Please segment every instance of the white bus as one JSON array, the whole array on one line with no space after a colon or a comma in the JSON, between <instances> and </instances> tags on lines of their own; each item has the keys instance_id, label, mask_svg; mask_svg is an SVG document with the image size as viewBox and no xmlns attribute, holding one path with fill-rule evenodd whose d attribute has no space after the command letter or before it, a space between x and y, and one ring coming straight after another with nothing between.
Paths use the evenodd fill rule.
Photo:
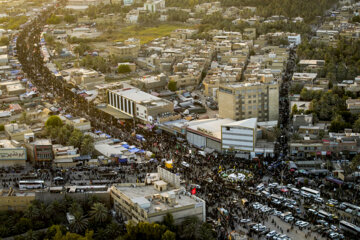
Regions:
<instances>
[{"instance_id":1,"label":"white bus","mask_svg":"<svg viewBox=\"0 0 360 240\"><path fill-rule=\"evenodd\" d=\"M42 180L20 180L19 183L19 189L22 190L33 189L37 189L44 188L45 184L44 186L44 181Z\"/></svg>"},{"instance_id":2,"label":"white bus","mask_svg":"<svg viewBox=\"0 0 360 240\"><path fill-rule=\"evenodd\" d=\"M360 227L348 222L342 220L339 225L341 230L342 230L347 233L349 233L355 236L360 236Z\"/></svg>"},{"instance_id":3,"label":"white bus","mask_svg":"<svg viewBox=\"0 0 360 240\"><path fill-rule=\"evenodd\" d=\"M320 191L314 190L306 187L302 187L301 190L303 192L309 194L313 197L315 198L319 198L320 196Z\"/></svg>"},{"instance_id":4,"label":"white bus","mask_svg":"<svg viewBox=\"0 0 360 240\"><path fill-rule=\"evenodd\" d=\"M360 212L360 207L346 202L344 202L340 204L339 207L345 210L346 209L351 209L351 210L356 212Z\"/></svg>"},{"instance_id":5,"label":"white bus","mask_svg":"<svg viewBox=\"0 0 360 240\"><path fill-rule=\"evenodd\" d=\"M318 216L321 218L328 220L326 221L331 221L335 219L336 218L333 214L326 212L322 210L319 210L318 212Z\"/></svg>"}]
</instances>

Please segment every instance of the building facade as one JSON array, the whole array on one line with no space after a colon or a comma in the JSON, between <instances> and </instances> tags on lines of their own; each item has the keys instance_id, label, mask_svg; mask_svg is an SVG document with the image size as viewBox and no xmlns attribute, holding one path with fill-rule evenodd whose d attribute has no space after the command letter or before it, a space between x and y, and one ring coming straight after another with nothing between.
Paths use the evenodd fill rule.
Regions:
<instances>
[{"instance_id":1,"label":"building facade","mask_svg":"<svg viewBox=\"0 0 360 240\"><path fill-rule=\"evenodd\" d=\"M152 122L157 119L158 116L165 113L172 113L174 108L173 103L167 100L159 98L135 88L125 88L117 90L108 90L107 95L108 104L112 107L118 110L127 115L145 122Z\"/></svg>"},{"instance_id":2,"label":"building facade","mask_svg":"<svg viewBox=\"0 0 360 240\"><path fill-rule=\"evenodd\" d=\"M256 118L260 121L268 121L277 120L279 115L279 84L277 83L266 84L256 83L238 83L236 84L228 84L220 86L218 95L219 113L219 117L224 118L229 118L237 121L250 118Z\"/></svg>"}]
</instances>

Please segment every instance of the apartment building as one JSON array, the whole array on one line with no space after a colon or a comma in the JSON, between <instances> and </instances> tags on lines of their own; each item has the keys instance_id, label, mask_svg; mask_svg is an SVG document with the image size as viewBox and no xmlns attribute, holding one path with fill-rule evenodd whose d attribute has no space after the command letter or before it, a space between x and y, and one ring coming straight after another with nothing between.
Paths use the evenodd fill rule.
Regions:
<instances>
[{"instance_id":1,"label":"apartment building","mask_svg":"<svg viewBox=\"0 0 360 240\"><path fill-rule=\"evenodd\" d=\"M239 120L251 118L258 118L258 121L267 121L278 120L279 112L279 83L262 84L258 81L253 83L244 83L224 84L220 86L218 94L219 117L224 118L229 118L235 120Z\"/></svg>"}]
</instances>

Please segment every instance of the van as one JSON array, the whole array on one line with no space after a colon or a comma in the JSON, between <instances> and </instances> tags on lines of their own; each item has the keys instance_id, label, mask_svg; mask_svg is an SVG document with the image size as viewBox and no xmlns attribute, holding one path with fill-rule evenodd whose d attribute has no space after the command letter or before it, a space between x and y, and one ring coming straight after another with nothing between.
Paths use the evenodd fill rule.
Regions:
<instances>
[{"instance_id":1,"label":"van","mask_svg":"<svg viewBox=\"0 0 360 240\"><path fill-rule=\"evenodd\" d=\"M270 193L266 191L262 191L261 194L267 198L270 198Z\"/></svg>"}]
</instances>

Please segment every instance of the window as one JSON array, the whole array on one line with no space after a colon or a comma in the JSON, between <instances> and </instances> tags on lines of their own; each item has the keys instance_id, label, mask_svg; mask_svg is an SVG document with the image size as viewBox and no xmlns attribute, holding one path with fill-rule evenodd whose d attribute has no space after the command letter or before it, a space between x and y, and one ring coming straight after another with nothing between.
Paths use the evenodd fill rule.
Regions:
<instances>
[{"instance_id":1,"label":"window","mask_svg":"<svg viewBox=\"0 0 360 240\"><path fill-rule=\"evenodd\" d=\"M251 100L248 100L248 103L251 104Z\"/></svg>"},{"instance_id":2,"label":"window","mask_svg":"<svg viewBox=\"0 0 360 240\"><path fill-rule=\"evenodd\" d=\"M253 98L256 98L256 95L253 95Z\"/></svg>"},{"instance_id":3,"label":"window","mask_svg":"<svg viewBox=\"0 0 360 240\"><path fill-rule=\"evenodd\" d=\"M249 111L251 108L252 110L252 106L248 106Z\"/></svg>"},{"instance_id":4,"label":"window","mask_svg":"<svg viewBox=\"0 0 360 240\"><path fill-rule=\"evenodd\" d=\"M226 127L226 131L230 131L230 127Z\"/></svg>"},{"instance_id":5,"label":"window","mask_svg":"<svg viewBox=\"0 0 360 240\"><path fill-rule=\"evenodd\" d=\"M250 112L249 110L248 114L252 114L251 110Z\"/></svg>"}]
</instances>

